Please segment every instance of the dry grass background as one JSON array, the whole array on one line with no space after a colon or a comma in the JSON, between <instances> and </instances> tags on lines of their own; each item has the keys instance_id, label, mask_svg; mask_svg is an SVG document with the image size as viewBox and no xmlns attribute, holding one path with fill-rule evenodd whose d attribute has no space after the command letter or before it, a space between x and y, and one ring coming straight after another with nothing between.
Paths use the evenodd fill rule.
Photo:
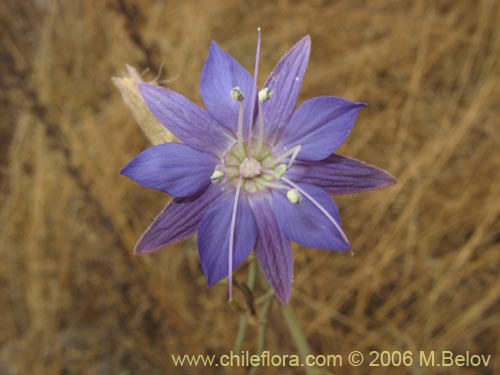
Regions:
<instances>
[{"instance_id":1,"label":"dry grass background","mask_svg":"<svg viewBox=\"0 0 500 375\"><path fill-rule=\"evenodd\" d=\"M313 35L312 55L301 98L332 94L369 103L341 152L388 169L400 180L397 185L382 191L337 198L346 230L357 256L295 248L296 276L292 303L315 353L347 353L352 350L450 350L494 355L493 364L486 368L338 368L337 374L500 374L500 172L500 3L494 0L378 1L182 1L126 0L0 1L1 48L0 83L1 188L0 251L0 371L24 374L244 374L246 370L173 368L169 353L224 353L232 349L239 316L226 302L227 288L223 284L207 290L199 265L194 239L151 256L135 257L130 253L137 238L169 198L143 188L117 174L127 161L148 145L109 77L121 74L125 63L152 70L145 76L152 80L163 63L162 79L177 78L167 85L200 103L198 84L210 41L214 39L251 70L253 63L257 25L263 27L262 73L269 72L280 56L305 33ZM296 353L279 311L272 312L269 346L274 353ZM257 327L251 326L247 346L253 350ZM275 373L302 373L294 368ZM245 268L236 277L245 279Z\"/></svg>"}]
</instances>

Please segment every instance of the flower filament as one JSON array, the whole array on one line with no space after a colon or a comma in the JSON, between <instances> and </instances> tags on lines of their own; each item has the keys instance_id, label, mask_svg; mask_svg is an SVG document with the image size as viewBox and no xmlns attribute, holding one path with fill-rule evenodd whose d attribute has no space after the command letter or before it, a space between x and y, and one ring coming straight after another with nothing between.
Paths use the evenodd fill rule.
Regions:
<instances>
[{"instance_id":1,"label":"flower filament","mask_svg":"<svg viewBox=\"0 0 500 375\"><path fill-rule=\"evenodd\" d=\"M233 263L234 241L234 237L236 221L236 217L237 209L241 187L241 177L240 177L237 184L235 198L231 217L230 232L229 242L228 257L228 261L229 295L229 300L233 299L232 298L233 280L232 273L233 275Z\"/></svg>"},{"instance_id":2,"label":"flower filament","mask_svg":"<svg viewBox=\"0 0 500 375\"><path fill-rule=\"evenodd\" d=\"M239 103L238 125L237 126L237 137L239 149L243 147L243 126L244 104L244 96L240 88L236 87L231 90L230 94L233 99Z\"/></svg>"}]
</instances>

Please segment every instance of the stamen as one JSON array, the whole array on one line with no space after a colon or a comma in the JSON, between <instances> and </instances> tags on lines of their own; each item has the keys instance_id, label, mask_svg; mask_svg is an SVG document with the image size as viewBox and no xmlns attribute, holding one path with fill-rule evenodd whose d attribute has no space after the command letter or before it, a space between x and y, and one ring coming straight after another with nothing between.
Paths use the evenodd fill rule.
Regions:
<instances>
[{"instance_id":1,"label":"stamen","mask_svg":"<svg viewBox=\"0 0 500 375\"><path fill-rule=\"evenodd\" d=\"M262 103L260 99L260 91L259 93L258 109L259 127L258 139L257 144L256 155L258 155L261 151L264 139L265 134L264 130L264 121L263 108Z\"/></svg>"},{"instance_id":2,"label":"stamen","mask_svg":"<svg viewBox=\"0 0 500 375\"><path fill-rule=\"evenodd\" d=\"M287 170L287 165L285 164L281 164L277 166L272 172L273 177L278 181L283 177Z\"/></svg>"},{"instance_id":3,"label":"stamen","mask_svg":"<svg viewBox=\"0 0 500 375\"><path fill-rule=\"evenodd\" d=\"M296 184L291 181L287 178L282 176L282 180L289 184L291 186L296 189L317 207L332 223L339 232L345 242L349 243L349 242L345 234L341 228L335 220L325 208L315 199L305 191L302 189Z\"/></svg>"},{"instance_id":4,"label":"stamen","mask_svg":"<svg viewBox=\"0 0 500 375\"><path fill-rule=\"evenodd\" d=\"M301 145L299 145L295 147L294 148L295 151L294 151L291 158L290 159L288 164L288 168L290 168L298 155L301 150Z\"/></svg>"},{"instance_id":5,"label":"stamen","mask_svg":"<svg viewBox=\"0 0 500 375\"><path fill-rule=\"evenodd\" d=\"M258 36L257 45L256 58L254 74L254 81L251 99L251 109L249 115L248 143L248 155L252 155L251 151L252 139L254 108L255 110L255 99L257 92L258 69L260 56L261 38L261 28L259 27L257 28Z\"/></svg>"},{"instance_id":6,"label":"stamen","mask_svg":"<svg viewBox=\"0 0 500 375\"><path fill-rule=\"evenodd\" d=\"M290 160L289 166L291 166L291 162L293 162L300 151L301 149L301 145L297 145L276 158L274 161L274 165L278 164L280 163L291 155L292 155L292 158Z\"/></svg>"},{"instance_id":7,"label":"stamen","mask_svg":"<svg viewBox=\"0 0 500 375\"><path fill-rule=\"evenodd\" d=\"M257 182L253 179L245 179L243 182L242 187L245 191L250 192L257 192L258 190Z\"/></svg>"},{"instance_id":8,"label":"stamen","mask_svg":"<svg viewBox=\"0 0 500 375\"><path fill-rule=\"evenodd\" d=\"M234 87L230 92L231 97L235 100L235 101L240 102L244 100L244 96L242 90L239 88L241 87Z\"/></svg>"},{"instance_id":9,"label":"stamen","mask_svg":"<svg viewBox=\"0 0 500 375\"><path fill-rule=\"evenodd\" d=\"M237 209L241 187L242 181L242 176L238 180L236 190L232 213L230 231L229 245L228 264L228 270L229 292L229 301L233 300L232 299L233 287L233 257L234 239Z\"/></svg>"},{"instance_id":10,"label":"stamen","mask_svg":"<svg viewBox=\"0 0 500 375\"><path fill-rule=\"evenodd\" d=\"M264 188L270 188L283 190L287 190L290 188L289 187L283 184L270 181L260 177L258 177L253 180L256 184L257 184Z\"/></svg>"},{"instance_id":11,"label":"stamen","mask_svg":"<svg viewBox=\"0 0 500 375\"><path fill-rule=\"evenodd\" d=\"M293 204L297 204L301 202L303 198L298 189L294 188L295 189L290 189L287 193L287 197L289 201Z\"/></svg>"},{"instance_id":12,"label":"stamen","mask_svg":"<svg viewBox=\"0 0 500 375\"><path fill-rule=\"evenodd\" d=\"M219 170L215 170L211 176L210 178L212 183L217 184L221 182L224 178L224 172L223 172Z\"/></svg>"},{"instance_id":13,"label":"stamen","mask_svg":"<svg viewBox=\"0 0 500 375\"><path fill-rule=\"evenodd\" d=\"M258 96L258 109L259 125L259 129L257 147L256 154L258 155L261 151L264 139L265 133L265 127L263 107L262 103L265 102L273 97L273 91L266 87L259 91Z\"/></svg>"},{"instance_id":14,"label":"stamen","mask_svg":"<svg viewBox=\"0 0 500 375\"><path fill-rule=\"evenodd\" d=\"M271 91L268 87L264 87L266 88L261 89L258 94L258 99L260 103L263 103L272 98L274 94L272 90Z\"/></svg>"},{"instance_id":15,"label":"stamen","mask_svg":"<svg viewBox=\"0 0 500 375\"><path fill-rule=\"evenodd\" d=\"M243 148L243 121L244 109L244 105L243 101L240 101L240 106L239 111L238 122L237 135L238 145L242 150Z\"/></svg>"},{"instance_id":16,"label":"stamen","mask_svg":"<svg viewBox=\"0 0 500 375\"><path fill-rule=\"evenodd\" d=\"M238 122L237 131L237 135L238 145L241 149L243 146L243 126L244 104L244 96L242 91L240 87L237 86L230 90L230 96L236 101L240 103L239 108Z\"/></svg>"}]
</instances>

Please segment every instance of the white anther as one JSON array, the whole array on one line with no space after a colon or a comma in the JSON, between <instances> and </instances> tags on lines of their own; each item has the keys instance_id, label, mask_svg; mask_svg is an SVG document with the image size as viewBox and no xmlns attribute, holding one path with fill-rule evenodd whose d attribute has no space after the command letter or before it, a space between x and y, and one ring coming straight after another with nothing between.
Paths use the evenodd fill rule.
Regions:
<instances>
[{"instance_id":1,"label":"white anther","mask_svg":"<svg viewBox=\"0 0 500 375\"><path fill-rule=\"evenodd\" d=\"M241 91L240 87L233 87L235 88L231 89L230 94L233 99L238 102L240 102L244 100L244 96L242 90Z\"/></svg>"},{"instance_id":2,"label":"white anther","mask_svg":"<svg viewBox=\"0 0 500 375\"><path fill-rule=\"evenodd\" d=\"M224 174L223 172L219 170L215 170L211 176L210 178L212 183L217 184L221 182L224 178Z\"/></svg>"},{"instance_id":3,"label":"white anther","mask_svg":"<svg viewBox=\"0 0 500 375\"><path fill-rule=\"evenodd\" d=\"M273 91L266 87L259 91L258 96L259 102L263 103L272 98L274 93L273 92Z\"/></svg>"},{"instance_id":4,"label":"white anther","mask_svg":"<svg viewBox=\"0 0 500 375\"><path fill-rule=\"evenodd\" d=\"M280 164L274 169L273 174L274 179L278 180L278 181L283 177L287 170L287 165L285 164Z\"/></svg>"},{"instance_id":5,"label":"white anther","mask_svg":"<svg viewBox=\"0 0 500 375\"><path fill-rule=\"evenodd\" d=\"M302 196L298 189L294 188L287 192L287 197L289 201L293 204L297 204L301 202L302 200Z\"/></svg>"}]
</instances>

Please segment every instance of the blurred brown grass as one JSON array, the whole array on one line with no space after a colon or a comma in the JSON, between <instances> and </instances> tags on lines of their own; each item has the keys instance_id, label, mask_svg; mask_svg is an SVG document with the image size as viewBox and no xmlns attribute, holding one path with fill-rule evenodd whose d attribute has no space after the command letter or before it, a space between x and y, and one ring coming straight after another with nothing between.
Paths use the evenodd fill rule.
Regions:
<instances>
[{"instance_id":1,"label":"blurred brown grass","mask_svg":"<svg viewBox=\"0 0 500 375\"><path fill-rule=\"evenodd\" d=\"M253 64L257 25L263 27L262 73L269 72L280 56L304 34L311 33L314 46L301 100L331 94L369 103L341 152L387 169L399 178L398 184L386 190L337 198L346 230L357 256L295 248L296 274L292 302L315 353L347 353L352 350L450 350L494 355L489 368L420 368L336 368L338 374L500 374L500 230L499 219L500 207L500 33L497 22L500 17L500 2L492 0L472 1L253 1L176 2L144 1L6 1L0 2L1 47L0 84L1 187L0 252L0 368L23 374L115 374L246 373L242 370L173 368L169 353L227 353L233 346L239 315L226 304L226 285L207 289L199 266L194 239L151 256L135 257L130 253L137 238L169 198L138 186L117 174L122 166L148 144L109 79L122 73L124 63L150 69L149 80L163 67L161 79L177 78L167 85L200 103L198 84L210 41L214 39L250 69ZM296 353L279 311L272 314L269 347L275 353ZM255 350L256 327L251 326L246 347ZM236 277L244 281L245 268ZM302 373L290 368L287 373Z\"/></svg>"}]
</instances>

